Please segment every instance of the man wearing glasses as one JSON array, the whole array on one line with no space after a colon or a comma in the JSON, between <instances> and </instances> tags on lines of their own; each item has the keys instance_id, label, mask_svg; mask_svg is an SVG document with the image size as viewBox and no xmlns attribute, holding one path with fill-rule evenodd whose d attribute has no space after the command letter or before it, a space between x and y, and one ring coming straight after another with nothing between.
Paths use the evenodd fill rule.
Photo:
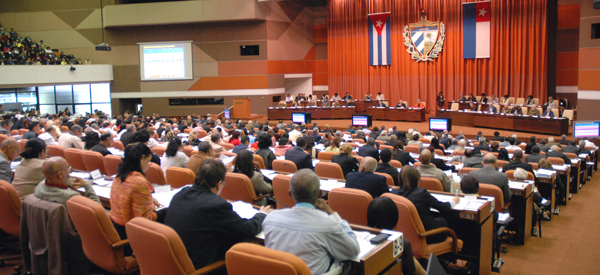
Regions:
<instances>
[{"instance_id":1,"label":"man wearing glasses","mask_svg":"<svg viewBox=\"0 0 600 275\"><path fill-rule=\"evenodd\" d=\"M35 189L34 193L37 198L48 201L62 204L62 205L66 206L66 202L72 197L82 195L76 190L82 186L85 190L85 196L99 203L101 202L93 190L91 182L88 182L80 178L70 177L71 168L63 157L52 157L45 161L42 166L42 171L45 175L46 179L39 183Z\"/></svg>"},{"instance_id":2,"label":"man wearing glasses","mask_svg":"<svg viewBox=\"0 0 600 275\"><path fill-rule=\"evenodd\" d=\"M0 145L0 179L10 183L12 182L12 173L11 169L10 164L14 159L16 159L19 153L19 144L15 139L10 138L3 141Z\"/></svg>"}]
</instances>

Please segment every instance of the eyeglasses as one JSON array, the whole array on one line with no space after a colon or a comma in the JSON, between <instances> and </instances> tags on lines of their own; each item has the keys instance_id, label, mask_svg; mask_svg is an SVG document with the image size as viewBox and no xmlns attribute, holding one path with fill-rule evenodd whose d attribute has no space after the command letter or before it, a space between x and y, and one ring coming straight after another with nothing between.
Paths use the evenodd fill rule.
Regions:
<instances>
[{"instance_id":1,"label":"eyeglasses","mask_svg":"<svg viewBox=\"0 0 600 275\"><path fill-rule=\"evenodd\" d=\"M57 173L61 171L67 170L67 174L70 174L72 172L72 168L73 167L69 166L65 168L57 171L55 172Z\"/></svg>"}]
</instances>

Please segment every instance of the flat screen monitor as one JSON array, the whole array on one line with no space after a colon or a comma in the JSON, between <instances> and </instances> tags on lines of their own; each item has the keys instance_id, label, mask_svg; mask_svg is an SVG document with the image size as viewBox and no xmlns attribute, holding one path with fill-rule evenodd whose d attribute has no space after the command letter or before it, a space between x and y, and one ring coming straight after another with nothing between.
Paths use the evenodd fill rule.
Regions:
<instances>
[{"instance_id":1,"label":"flat screen monitor","mask_svg":"<svg viewBox=\"0 0 600 275\"><path fill-rule=\"evenodd\" d=\"M230 112L231 111L227 109L225 110L224 111L224 118L227 119L231 119Z\"/></svg>"},{"instance_id":2,"label":"flat screen monitor","mask_svg":"<svg viewBox=\"0 0 600 275\"><path fill-rule=\"evenodd\" d=\"M352 125L354 126L358 126L371 127L372 125L372 116L370 115L353 115L352 118Z\"/></svg>"},{"instance_id":3,"label":"flat screen monitor","mask_svg":"<svg viewBox=\"0 0 600 275\"><path fill-rule=\"evenodd\" d=\"M311 121L311 113L309 112L293 112L292 115L292 123L302 124L303 123L310 123Z\"/></svg>"},{"instance_id":4,"label":"flat screen monitor","mask_svg":"<svg viewBox=\"0 0 600 275\"><path fill-rule=\"evenodd\" d=\"M573 126L574 130L573 129L574 137L577 138L593 138L600 137L600 121L576 121L578 122L573 122Z\"/></svg>"},{"instance_id":5,"label":"flat screen monitor","mask_svg":"<svg viewBox=\"0 0 600 275\"><path fill-rule=\"evenodd\" d=\"M430 118L429 121L429 129L435 131L445 131L443 130L451 131L452 126L452 122L451 118L441 118L437 117L439 118Z\"/></svg>"}]
</instances>

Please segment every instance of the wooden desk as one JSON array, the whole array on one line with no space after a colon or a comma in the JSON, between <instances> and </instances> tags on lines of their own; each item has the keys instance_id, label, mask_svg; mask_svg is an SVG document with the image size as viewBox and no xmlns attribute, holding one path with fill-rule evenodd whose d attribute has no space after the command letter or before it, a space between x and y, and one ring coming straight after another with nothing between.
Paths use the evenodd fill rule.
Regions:
<instances>
[{"instance_id":1,"label":"wooden desk","mask_svg":"<svg viewBox=\"0 0 600 275\"><path fill-rule=\"evenodd\" d=\"M508 226L509 229L514 229L516 233L515 240L516 244L524 245L531 236L532 227L533 195L532 189L533 183L523 182L511 181L509 182L511 189L511 201L512 211L511 215L514 219Z\"/></svg>"},{"instance_id":2,"label":"wooden desk","mask_svg":"<svg viewBox=\"0 0 600 275\"><path fill-rule=\"evenodd\" d=\"M370 108L378 105L378 101L355 101L356 111L358 113L364 113Z\"/></svg>"},{"instance_id":3,"label":"wooden desk","mask_svg":"<svg viewBox=\"0 0 600 275\"><path fill-rule=\"evenodd\" d=\"M332 107L327 108L315 107L296 107L284 108L270 107L268 110L268 120L292 120L292 113L297 112L311 112L311 119L351 119L352 115L356 113L356 107L352 106Z\"/></svg>"},{"instance_id":4,"label":"wooden desk","mask_svg":"<svg viewBox=\"0 0 600 275\"><path fill-rule=\"evenodd\" d=\"M374 249L369 253L357 261L352 261L352 267L351 274L356 275L397 274L401 274L402 270L402 266L401 261L396 261L402 254L403 252L397 251L403 247L403 239L402 237L394 241L387 240ZM354 231L367 231L373 234L385 233L382 230L354 224L349 224ZM395 258L393 254L397 254Z\"/></svg>"},{"instance_id":5,"label":"wooden desk","mask_svg":"<svg viewBox=\"0 0 600 275\"><path fill-rule=\"evenodd\" d=\"M381 108L374 107L367 109L367 114L371 114L374 120L382 120L401 121L405 121L424 122L426 110L424 109L412 109L404 108L400 109L392 108Z\"/></svg>"},{"instance_id":6,"label":"wooden desk","mask_svg":"<svg viewBox=\"0 0 600 275\"><path fill-rule=\"evenodd\" d=\"M550 198L551 202L551 209L555 209L556 205L556 182L555 184L557 174L555 174L550 178L536 177L536 184L541 195L545 198ZM550 215L550 220L552 215Z\"/></svg>"},{"instance_id":7,"label":"wooden desk","mask_svg":"<svg viewBox=\"0 0 600 275\"><path fill-rule=\"evenodd\" d=\"M453 125L461 126L500 129L557 135L568 134L569 123L568 119L562 118L553 119L545 118L522 116L491 114L475 112L464 112L444 110L440 110L436 113L438 117L452 118Z\"/></svg>"}]
</instances>

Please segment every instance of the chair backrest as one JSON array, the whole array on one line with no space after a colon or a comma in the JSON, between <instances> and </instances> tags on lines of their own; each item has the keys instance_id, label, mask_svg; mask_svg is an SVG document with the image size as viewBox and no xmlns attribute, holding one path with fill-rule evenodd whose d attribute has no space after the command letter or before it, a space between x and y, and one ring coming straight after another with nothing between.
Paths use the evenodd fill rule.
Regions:
<instances>
[{"instance_id":1,"label":"chair backrest","mask_svg":"<svg viewBox=\"0 0 600 275\"><path fill-rule=\"evenodd\" d=\"M12 136L19 135L19 130L11 130L10 135Z\"/></svg>"},{"instance_id":2,"label":"chair backrest","mask_svg":"<svg viewBox=\"0 0 600 275\"><path fill-rule=\"evenodd\" d=\"M504 172L508 177L511 180L515 180L514 173L517 170L510 170L505 172ZM535 180L535 178L533 174L531 172L527 171L527 180Z\"/></svg>"},{"instance_id":3,"label":"chair backrest","mask_svg":"<svg viewBox=\"0 0 600 275\"><path fill-rule=\"evenodd\" d=\"M291 175L285 175L279 174L275 176L272 182L273 192L274 196L277 201L277 209L289 208L294 207L295 203L289 192L290 190L289 183L291 179Z\"/></svg>"},{"instance_id":4,"label":"chair backrest","mask_svg":"<svg viewBox=\"0 0 600 275\"><path fill-rule=\"evenodd\" d=\"M504 203L504 199L503 192L498 186L490 184L483 183L479 183L479 190L478 194L482 196L487 196L494 197L495 199L495 209L497 213L503 213Z\"/></svg>"},{"instance_id":5,"label":"chair backrest","mask_svg":"<svg viewBox=\"0 0 600 275\"><path fill-rule=\"evenodd\" d=\"M177 233L170 227L142 217L137 217L127 222L126 227L127 235L139 265L141 273L147 275L178 274L190 274L195 271L193 264L187 253L186 249Z\"/></svg>"},{"instance_id":6,"label":"chair backrest","mask_svg":"<svg viewBox=\"0 0 600 275\"><path fill-rule=\"evenodd\" d=\"M3 134L0 134L0 143L6 139L8 138L8 136Z\"/></svg>"},{"instance_id":7,"label":"chair backrest","mask_svg":"<svg viewBox=\"0 0 600 275\"><path fill-rule=\"evenodd\" d=\"M458 111L459 109L459 103L452 103L451 106L450 111Z\"/></svg>"},{"instance_id":8,"label":"chair backrest","mask_svg":"<svg viewBox=\"0 0 600 275\"><path fill-rule=\"evenodd\" d=\"M65 151L65 158L70 166L73 168L71 169L82 171L86 171L86 169L82 156L83 150L80 149L70 148L66 150Z\"/></svg>"},{"instance_id":9,"label":"chair backrest","mask_svg":"<svg viewBox=\"0 0 600 275\"><path fill-rule=\"evenodd\" d=\"M225 142L219 144L224 147L225 151L228 151L233 149L234 147L234 145L229 143L223 143Z\"/></svg>"},{"instance_id":10,"label":"chair backrest","mask_svg":"<svg viewBox=\"0 0 600 275\"><path fill-rule=\"evenodd\" d=\"M405 238L409 240L412 244L414 257L419 258L423 258L428 257L428 253L427 244L425 238L421 238L419 234L425 233L425 229L414 204L404 197L390 193L386 193L381 196L383 197L387 197L393 200L398 208L399 214L399 219L394 230L397 231L403 232Z\"/></svg>"},{"instance_id":11,"label":"chair backrest","mask_svg":"<svg viewBox=\"0 0 600 275\"><path fill-rule=\"evenodd\" d=\"M573 153L564 152L563 154L564 154L568 157L566 158L573 159L577 159L580 157L577 154Z\"/></svg>"},{"instance_id":12,"label":"chair backrest","mask_svg":"<svg viewBox=\"0 0 600 275\"><path fill-rule=\"evenodd\" d=\"M460 151L454 150L452 154L452 156L458 156L456 155L460 156L464 156L464 151Z\"/></svg>"},{"instance_id":13,"label":"chair backrest","mask_svg":"<svg viewBox=\"0 0 600 275\"><path fill-rule=\"evenodd\" d=\"M157 146L157 147L150 148L152 152L160 157L162 157L164 154L166 150L166 147Z\"/></svg>"},{"instance_id":14,"label":"chair backrest","mask_svg":"<svg viewBox=\"0 0 600 275\"><path fill-rule=\"evenodd\" d=\"M572 121L574 117L574 113L573 110L564 110L563 113L562 117L565 117L569 119L569 121Z\"/></svg>"},{"instance_id":15,"label":"chair backrest","mask_svg":"<svg viewBox=\"0 0 600 275\"><path fill-rule=\"evenodd\" d=\"M385 145L381 145L379 148L379 150L388 149L391 151L393 151L393 146Z\"/></svg>"},{"instance_id":16,"label":"chair backrest","mask_svg":"<svg viewBox=\"0 0 600 275\"><path fill-rule=\"evenodd\" d=\"M391 166L395 168L402 168L402 165L400 161L395 160L391 160L390 163Z\"/></svg>"},{"instance_id":17,"label":"chair backrest","mask_svg":"<svg viewBox=\"0 0 600 275\"><path fill-rule=\"evenodd\" d=\"M113 146L115 148L119 150L124 151L125 148L124 147L123 143L120 141L114 141Z\"/></svg>"},{"instance_id":18,"label":"chair backrest","mask_svg":"<svg viewBox=\"0 0 600 275\"><path fill-rule=\"evenodd\" d=\"M476 170L480 170L481 168L468 167L465 167L461 168L458 172L459 175L465 173L465 174L469 174L472 171Z\"/></svg>"},{"instance_id":19,"label":"chair backrest","mask_svg":"<svg viewBox=\"0 0 600 275\"><path fill-rule=\"evenodd\" d=\"M316 164L315 169L315 173L320 177L322 177L338 179L344 180L345 178L343 174L343 171L340 165L336 163L330 162L320 162Z\"/></svg>"},{"instance_id":20,"label":"chair backrest","mask_svg":"<svg viewBox=\"0 0 600 275\"><path fill-rule=\"evenodd\" d=\"M389 186L395 186L395 184L394 180L391 175L384 173L374 172L374 174L380 175L385 177L386 179L386 184Z\"/></svg>"},{"instance_id":21,"label":"chair backrest","mask_svg":"<svg viewBox=\"0 0 600 275\"><path fill-rule=\"evenodd\" d=\"M171 185L171 188L178 188L188 184L193 184L195 180L195 173L191 170L187 168L175 167L169 167L166 171L166 179L168 184Z\"/></svg>"},{"instance_id":22,"label":"chair backrest","mask_svg":"<svg viewBox=\"0 0 600 275\"><path fill-rule=\"evenodd\" d=\"M319 152L318 157L319 160L326 161L331 161L332 157L335 155L337 155L337 153L329 151L321 151L323 152Z\"/></svg>"},{"instance_id":23,"label":"chair backrest","mask_svg":"<svg viewBox=\"0 0 600 275\"><path fill-rule=\"evenodd\" d=\"M118 165L122 162L122 158L120 156L116 156L110 154L103 157L103 161L106 172L107 175L111 176L116 174L117 173Z\"/></svg>"},{"instance_id":24,"label":"chair backrest","mask_svg":"<svg viewBox=\"0 0 600 275\"><path fill-rule=\"evenodd\" d=\"M19 237L20 233L20 217L22 209L22 203L16 190L11 184L3 180L0 180L0 229L5 232L13 236Z\"/></svg>"},{"instance_id":25,"label":"chair backrest","mask_svg":"<svg viewBox=\"0 0 600 275\"><path fill-rule=\"evenodd\" d=\"M62 157L66 159L65 153L65 149L61 146L57 145L47 145L46 148L47 153L49 156L56 157L54 156Z\"/></svg>"},{"instance_id":26,"label":"chair backrest","mask_svg":"<svg viewBox=\"0 0 600 275\"><path fill-rule=\"evenodd\" d=\"M184 128L184 133L188 133L188 134L192 131L188 128L186 128L185 130Z\"/></svg>"},{"instance_id":27,"label":"chair backrest","mask_svg":"<svg viewBox=\"0 0 600 275\"><path fill-rule=\"evenodd\" d=\"M375 140L375 142L380 144L381 145L385 145L385 142L381 140Z\"/></svg>"},{"instance_id":28,"label":"chair backrest","mask_svg":"<svg viewBox=\"0 0 600 275\"><path fill-rule=\"evenodd\" d=\"M548 157L548 158L553 165L564 165L565 163L563 159L558 157Z\"/></svg>"},{"instance_id":29,"label":"chair backrest","mask_svg":"<svg viewBox=\"0 0 600 275\"><path fill-rule=\"evenodd\" d=\"M22 135L30 131L28 130L30 129L25 128L21 128L20 130L19 128L19 134Z\"/></svg>"},{"instance_id":30,"label":"chair backrest","mask_svg":"<svg viewBox=\"0 0 600 275\"><path fill-rule=\"evenodd\" d=\"M509 161L499 160L497 160L497 164L499 168L503 168L504 165L509 163Z\"/></svg>"},{"instance_id":31,"label":"chair backrest","mask_svg":"<svg viewBox=\"0 0 600 275\"><path fill-rule=\"evenodd\" d=\"M419 182L418 187L423 188L425 188L430 191L436 191L443 192L443 186L441 182L438 179L429 177L421 177L421 181Z\"/></svg>"},{"instance_id":32,"label":"chair backrest","mask_svg":"<svg viewBox=\"0 0 600 275\"><path fill-rule=\"evenodd\" d=\"M160 166L154 163L150 163L148 170L144 173L149 182L152 183L160 185L165 185L166 183L165 175L163 171Z\"/></svg>"},{"instance_id":33,"label":"chair backrest","mask_svg":"<svg viewBox=\"0 0 600 275\"><path fill-rule=\"evenodd\" d=\"M204 137L208 135L206 131L202 130L199 130L198 133L198 137L199 139Z\"/></svg>"},{"instance_id":34,"label":"chair backrest","mask_svg":"<svg viewBox=\"0 0 600 275\"><path fill-rule=\"evenodd\" d=\"M25 149L25 145L28 140L26 139L21 139L19 142L19 147L20 151L18 152L23 152Z\"/></svg>"},{"instance_id":35,"label":"chair backrest","mask_svg":"<svg viewBox=\"0 0 600 275\"><path fill-rule=\"evenodd\" d=\"M412 153L419 154L420 146L416 145L409 145L404 148L404 151L407 152Z\"/></svg>"},{"instance_id":36,"label":"chair backrest","mask_svg":"<svg viewBox=\"0 0 600 275\"><path fill-rule=\"evenodd\" d=\"M253 159L255 163L259 163L258 164L259 169L266 169L266 164L265 166L264 160L261 156L257 154L253 154Z\"/></svg>"},{"instance_id":37,"label":"chair backrest","mask_svg":"<svg viewBox=\"0 0 600 275\"><path fill-rule=\"evenodd\" d=\"M100 171L102 175L106 175L107 173L105 168L102 154L98 152L92 151L83 151L82 154L82 159L84 163L87 172L89 172L93 171L97 169L100 170Z\"/></svg>"},{"instance_id":38,"label":"chair backrest","mask_svg":"<svg viewBox=\"0 0 600 275\"><path fill-rule=\"evenodd\" d=\"M525 102L525 98L517 98L516 103L514 104L519 105L523 105Z\"/></svg>"},{"instance_id":39,"label":"chair backrest","mask_svg":"<svg viewBox=\"0 0 600 275\"><path fill-rule=\"evenodd\" d=\"M243 201L251 204L255 204L256 194L254 188L250 179L246 175L239 173L226 173L225 180L226 184L219 195L223 198L230 201Z\"/></svg>"},{"instance_id":40,"label":"chair backrest","mask_svg":"<svg viewBox=\"0 0 600 275\"><path fill-rule=\"evenodd\" d=\"M435 154L440 156L444 156L445 154L445 152L443 150L439 149L435 149Z\"/></svg>"},{"instance_id":41,"label":"chair backrest","mask_svg":"<svg viewBox=\"0 0 600 275\"><path fill-rule=\"evenodd\" d=\"M279 172L290 173L294 173L298 170L294 162L287 160L281 160L275 159L272 164L273 170Z\"/></svg>"},{"instance_id":42,"label":"chair backrest","mask_svg":"<svg viewBox=\"0 0 600 275\"><path fill-rule=\"evenodd\" d=\"M509 97L508 100L509 104L514 104L515 102L515 97Z\"/></svg>"},{"instance_id":43,"label":"chair backrest","mask_svg":"<svg viewBox=\"0 0 600 275\"><path fill-rule=\"evenodd\" d=\"M192 156L193 148L188 146L186 147L184 147L183 151L182 149L183 153L185 153L188 157L188 158Z\"/></svg>"},{"instance_id":44,"label":"chair backrest","mask_svg":"<svg viewBox=\"0 0 600 275\"><path fill-rule=\"evenodd\" d=\"M303 260L292 254L267 248L261 245L249 243L238 243L228 250L225 258L227 269L227 273L231 275L311 275L311 271Z\"/></svg>"},{"instance_id":45,"label":"chair backrest","mask_svg":"<svg viewBox=\"0 0 600 275\"><path fill-rule=\"evenodd\" d=\"M84 196L74 196L67 201L67 208L71 219L81 239L83 250L87 258L96 265L104 269L113 273L127 273L127 262L123 253L123 247L116 249L111 248L112 245L121 241L121 239L115 229L104 208L96 202ZM131 261L136 261L132 258Z\"/></svg>"},{"instance_id":46,"label":"chair backrest","mask_svg":"<svg viewBox=\"0 0 600 275\"><path fill-rule=\"evenodd\" d=\"M373 199L371 195L367 192L362 190L351 188L334 188L329 192L328 199L328 203L332 210L337 211L339 215L350 223L368 226L367 217L367 210L369 205Z\"/></svg>"}]
</instances>

